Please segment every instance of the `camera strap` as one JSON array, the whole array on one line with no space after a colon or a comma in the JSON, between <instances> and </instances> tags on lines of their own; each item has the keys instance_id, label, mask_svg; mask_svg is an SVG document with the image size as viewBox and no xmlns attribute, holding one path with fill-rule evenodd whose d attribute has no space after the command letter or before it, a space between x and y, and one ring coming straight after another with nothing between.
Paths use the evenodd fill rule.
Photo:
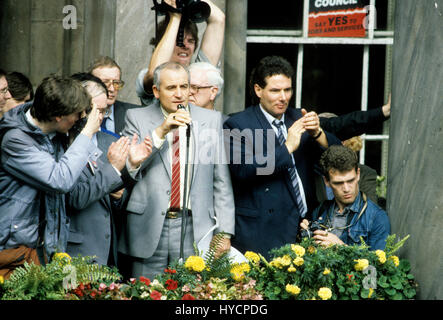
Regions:
<instances>
[{"instance_id":1,"label":"camera strap","mask_svg":"<svg viewBox=\"0 0 443 320\"><path fill-rule=\"evenodd\" d=\"M331 218L334 214L334 212L335 206L331 206L328 211L326 215L327 221L327 225L332 226L328 228L325 229L329 232L333 230L345 230L355 225L362 215L366 209L368 205L367 201L367 197L365 193L361 192L362 196L360 200L360 205L363 200L363 206L362 204L361 209L357 217L353 223L351 223L355 214L356 213L350 213L347 218L347 225L346 225L342 227L337 227L333 228Z\"/></svg>"}]
</instances>

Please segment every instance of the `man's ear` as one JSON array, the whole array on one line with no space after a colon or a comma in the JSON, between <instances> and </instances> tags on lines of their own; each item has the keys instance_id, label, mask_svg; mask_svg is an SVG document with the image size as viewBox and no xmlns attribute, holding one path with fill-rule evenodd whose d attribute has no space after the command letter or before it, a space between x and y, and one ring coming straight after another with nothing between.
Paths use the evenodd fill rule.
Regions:
<instances>
[{"instance_id":1,"label":"man's ear","mask_svg":"<svg viewBox=\"0 0 443 320\"><path fill-rule=\"evenodd\" d=\"M153 85L152 87L153 93L155 97L155 98L159 99L159 89L155 86L157 85Z\"/></svg>"},{"instance_id":2,"label":"man's ear","mask_svg":"<svg viewBox=\"0 0 443 320\"><path fill-rule=\"evenodd\" d=\"M324 182L327 187L331 187L330 186L329 180L325 177L327 176L323 176L323 178Z\"/></svg>"},{"instance_id":3,"label":"man's ear","mask_svg":"<svg viewBox=\"0 0 443 320\"><path fill-rule=\"evenodd\" d=\"M258 84L254 84L254 89L255 93L257 96L257 97L261 99L262 95L262 92L263 88L261 88Z\"/></svg>"},{"instance_id":4,"label":"man's ear","mask_svg":"<svg viewBox=\"0 0 443 320\"><path fill-rule=\"evenodd\" d=\"M217 95L219 88L217 87L212 87L211 89L211 93L210 100L213 101L214 101Z\"/></svg>"},{"instance_id":5,"label":"man's ear","mask_svg":"<svg viewBox=\"0 0 443 320\"><path fill-rule=\"evenodd\" d=\"M360 167L358 167L356 173L357 171L357 181L361 180L360 179Z\"/></svg>"},{"instance_id":6,"label":"man's ear","mask_svg":"<svg viewBox=\"0 0 443 320\"><path fill-rule=\"evenodd\" d=\"M60 122L62 119L63 118L59 116L55 116L54 118L56 122Z\"/></svg>"}]
</instances>

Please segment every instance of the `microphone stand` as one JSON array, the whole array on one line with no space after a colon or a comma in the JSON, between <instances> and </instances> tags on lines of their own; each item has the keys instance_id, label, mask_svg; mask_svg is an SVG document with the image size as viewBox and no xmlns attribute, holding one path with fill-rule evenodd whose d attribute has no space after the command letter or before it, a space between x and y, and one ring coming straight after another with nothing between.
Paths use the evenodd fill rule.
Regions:
<instances>
[{"instance_id":1,"label":"microphone stand","mask_svg":"<svg viewBox=\"0 0 443 320\"><path fill-rule=\"evenodd\" d=\"M188 124L186 130L186 155L185 160L184 181L183 204L183 208L181 209L182 213L181 233L180 242L180 256L179 260L180 264L183 264L184 258L184 243L186 232L186 224L188 216L189 211L188 206L188 189L189 169L191 164L189 160L190 150L190 144L191 124ZM184 105L179 105L178 108L181 109L185 109Z\"/></svg>"}]
</instances>

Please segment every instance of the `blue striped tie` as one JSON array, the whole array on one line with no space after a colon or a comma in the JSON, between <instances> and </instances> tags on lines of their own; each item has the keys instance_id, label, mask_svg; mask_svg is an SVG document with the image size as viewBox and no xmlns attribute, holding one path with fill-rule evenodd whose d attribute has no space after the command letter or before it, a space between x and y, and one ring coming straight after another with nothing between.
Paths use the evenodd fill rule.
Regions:
<instances>
[{"instance_id":1,"label":"blue striped tie","mask_svg":"<svg viewBox=\"0 0 443 320\"><path fill-rule=\"evenodd\" d=\"M304 206L300 191L299 185L297 177L297 174L295 166L293 167L289 167L288 170L293 187L295 192L297 205L299 212L301 214L301 218L305 216L304 211ZM282 121L274 120L273 123L278 129L278 140L280 144L280 145L284 145L285 141L285 140L282 128L283 123Z\"/></svg>"}]
</instances>

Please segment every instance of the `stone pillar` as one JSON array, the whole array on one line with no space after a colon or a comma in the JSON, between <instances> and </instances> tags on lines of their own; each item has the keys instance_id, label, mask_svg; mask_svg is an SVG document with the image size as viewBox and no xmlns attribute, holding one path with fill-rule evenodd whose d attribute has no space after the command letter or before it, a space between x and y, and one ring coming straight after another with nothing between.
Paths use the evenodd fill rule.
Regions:
<instances>
[{"instance_id":1,"label":"stone pillar","mask_svg":"<svg viewBox=\"0 0 443 320\"><path fill-rule=\"evenodd\" d=\"M396 6L394 47L393 52L392 106L390 131L387 210L392 224L392 232L401 237L411 234L400 254L411 262L412 270L419 284L418 299L443 299L443 235L443 173L442 169L443 149L443 107L442 103L443 91L442 73L443 59L443 0L419 2L412 0L404 0Z\"/></svg>"},{"instance_id":2,"label":"stone pillar","mask_svg":"<svg viewBox=\"0 0 443 320\"><path fill-rule=\"evenodd\" d=\"M223 113L228 114L244 110L245 98L246 68L246 49L247 45L246 41L247 31L247 0L227 0L226 11L226 26L225 49L225 58L224 77L225 85L224 106Z\"/></svg>"}]
</instances>

